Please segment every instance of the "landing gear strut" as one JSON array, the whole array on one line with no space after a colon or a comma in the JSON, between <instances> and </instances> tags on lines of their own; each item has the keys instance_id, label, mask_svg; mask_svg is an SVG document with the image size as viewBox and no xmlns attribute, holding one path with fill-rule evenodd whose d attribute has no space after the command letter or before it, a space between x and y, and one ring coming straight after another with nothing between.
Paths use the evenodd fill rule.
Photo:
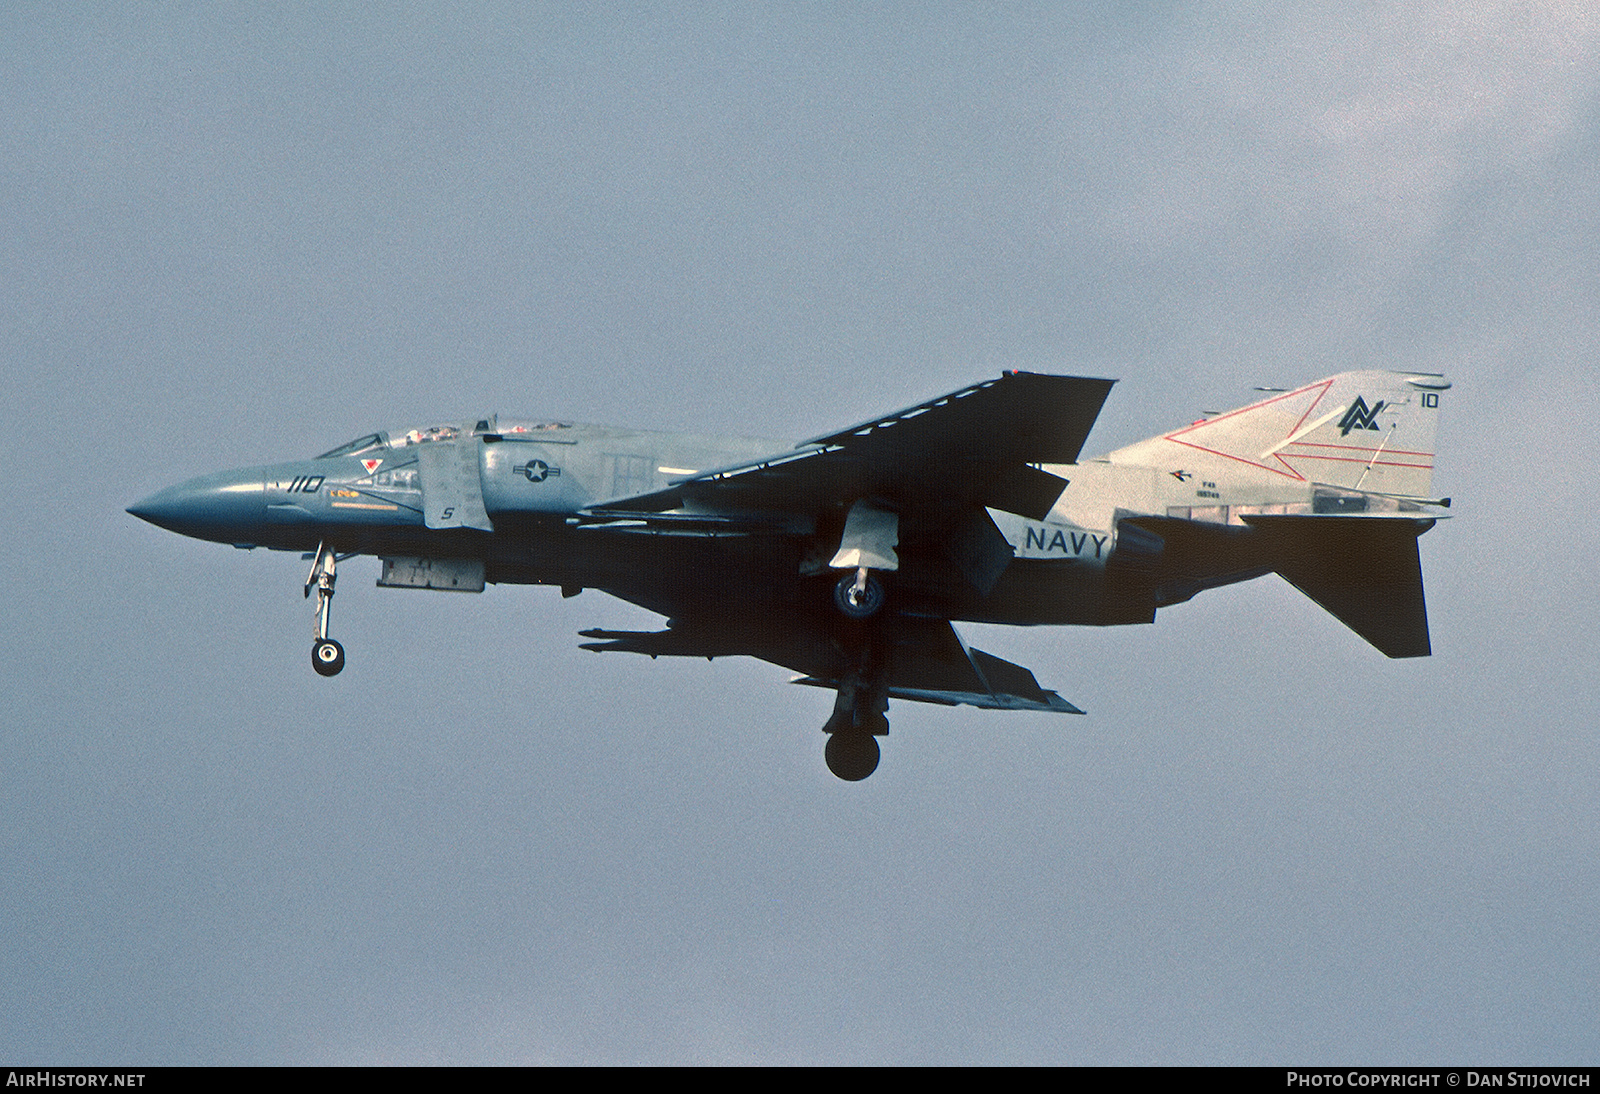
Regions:
<instances>
[{"instance_id":1,"label":"landing gear strut","mask_svg":"<svg viewBox=\"0 0 1600 1094\"><path fill-rule=\"evenodd\" d=\"M317 589L316 636L312 652L312 665L320 675L331 677L338 674L345 666L345 654L342 645L328 636L331 601L335 590L337 558L333 550L324 543L319 543L313 564L305 585L305 596L309 597L313 586Z\"/></svg>"},{"instance_id":2,"label":"landing gear strut","mask_svg":"<svg viewBox=\"0 0 1600 1094\"><path fill-rule=\"evenodd\" d=\"M882 671L875 671L870 643L861 653L861 669L850 673L840 681L833 714L823 729L829 735L825 750L825 759L830 771L841 780L852 782L864 780L876 770L880 760L880 750L876 737L889 734L889 723L886 714L888 704Z\"/></svg>"}]
</instances>

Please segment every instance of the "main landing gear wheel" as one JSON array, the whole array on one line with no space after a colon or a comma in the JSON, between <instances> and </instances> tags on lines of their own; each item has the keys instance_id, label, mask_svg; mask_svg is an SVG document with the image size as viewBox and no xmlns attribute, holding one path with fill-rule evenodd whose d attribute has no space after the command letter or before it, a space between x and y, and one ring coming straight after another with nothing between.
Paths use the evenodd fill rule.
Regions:
<instances>
[{"instance_id":1,"label":"main landing gear wheel","mask_svg":"<svg viewBox=\"0 0 1600 1094\"><path fill-rule=\"evenodd\" d=\"M825 747L825 759L830 771L841 780L852 782L864 780L876 770L880 759L880 750L875 737L871 733L853 730L837 732L830 735Z\"/></svg>"},{"instance_id":2,"label":"main landing gear wheel","mask_svg":"<svg viewBox=\"0 0 1600 1094\"><path fill-rule=\"evenodd\" d=\"M340 643L331 639L319 639L313 644L312 661L315 671L326 677L337 675L345 666L345 653Z\"/></svg>"},{"instance_id":3,"label":"main landing gear wheel","mask_svg":"<svg viewBox=\"0 0 1600 1094\"><path fill-rule=\"evenodd\" d=\"M868 573L864 580L858 573L850 573L841 578L835 586L833 595L835 603L840 612L849 618L859 620L869 618L880 610L885 602L886 594L882 581Z\"/></svg>"}]
</instances>

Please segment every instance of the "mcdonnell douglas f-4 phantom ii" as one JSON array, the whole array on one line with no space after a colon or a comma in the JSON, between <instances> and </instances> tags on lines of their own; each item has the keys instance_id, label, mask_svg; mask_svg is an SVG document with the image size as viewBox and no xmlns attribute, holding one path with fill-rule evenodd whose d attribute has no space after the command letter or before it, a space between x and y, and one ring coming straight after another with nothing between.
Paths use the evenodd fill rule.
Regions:
<instances>
[{"instance_id":1,"label":"mcdonnell douglas f-4 phantom ii","mask_svg":"<svg viewBox=\"0 0 1600 1094\"><path fill-rule=\"evenodd\" d=\"M1113 381L1016 372L796 445L495 417L404 432L368 434L314 458L203 476L153 494L128 511L167 530L232 545L304 552L311 565L305 591L317 597L312 665L325 677L343 669L346 653L328 634L337 563L359 554L382 559L382 587L481 592L487 583L556 585L567 595L595 588L668 618L661 631L583 631L584 649L664 656L751 656L798 672L796 681L836 692L824 757L834 775L854 782L875 771L890 699L1001 709L1083 713L1020 666L966 645L952 622L1103 625L1143 623L1201 591L1277 572L1389 658L1430 654L1417 541L1450 503L1430 496L1438 409L1449 384L1439 375L1367 371L1339 374L1086 461L1079 454Z\"/></svg>"}]
</instances>

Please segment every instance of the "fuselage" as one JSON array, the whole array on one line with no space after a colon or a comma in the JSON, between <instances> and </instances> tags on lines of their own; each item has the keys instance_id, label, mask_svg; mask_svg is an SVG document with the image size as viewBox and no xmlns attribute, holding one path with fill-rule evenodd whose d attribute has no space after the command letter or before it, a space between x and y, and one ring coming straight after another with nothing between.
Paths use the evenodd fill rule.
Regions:
<instances>
[{"instance_id":1,"label":"fuselage","mask_svg":"<svg viewBox=\"0 0 1600 1094\"><path fill-rule=\"evenodd\" d=\"M665 613L686 602L711 601L750 617L771 610L809 610L828 601L851 506L894 515L893 602L896 612L916 617L1022 624L1119 624L1151 621L1157 608L1289 565L1284 517L1403 517L1426 527L1434 424L1442 378L1348 372L1095 458L1018 469L1035 501L1015 505L1002 478L993 483L994 498L942 484L939 446L916 450L926 472L881 481L869 464L851 464L845 439L888 428L881 423L797 446L780 441L648 431L556 421L489 419L363 436L318 457L204 476L157 493L129 509L137 516L182 534L240 546L405 560L406 574L437 562L473 584L518 583L599 589ZM962 467L959 447L951 449L949 467Z\"/></svg>"},{"instance_id":2,"label":"fuselage","mask_svg":"<svg viewBox=\"0 0 1600 1094\"><path fill-rule=\"evenodd\" d=\"M324 544L341 555L362 554L387 558L477 560L485 581L601 589L646 606L668 602L699 582L714 582L731 601L751 606L805 602L832 577L814 561L838 530L789 523L768 533L674 535L656 528L631 533L626 518L595 524L582 516L596 502L647 494L706 472L797 450L788 442L637 430L563 422L489 420L367 435L318 457L202 476L156 493L129 511L170 531L239 547L311 553ZM948 529L904 526L894 597L899 610L984 622L1110 624L1148 622L1158 606L1191 596L1196 589L1259 575L1264 564L1239 546L1250 540L1239 516L1248 507L1311 501L1311 485L1214 480L1119 462L1115 454L1074 465L1042 465L1065 484L1053 510L1039 521L992 509L989 513L1013 558L989 588L975 589L948 548ZM1139 533L1120 522L1134 515L1212 523L1229 547L1223 558L1190 561L1179 584L1162 592Z\"/></svg>"}]
</instances>

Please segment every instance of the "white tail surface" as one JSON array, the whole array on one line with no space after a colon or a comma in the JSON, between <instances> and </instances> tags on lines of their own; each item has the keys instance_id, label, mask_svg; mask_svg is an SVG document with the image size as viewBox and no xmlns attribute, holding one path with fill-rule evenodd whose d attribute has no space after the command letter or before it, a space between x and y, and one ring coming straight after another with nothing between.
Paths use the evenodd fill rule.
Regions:
<instances>
[{"instance_id":1,"label":"white tail surface","mask_svg":"<svg viewBox=\"0 0 1600 1094\"><path fill-rule=\"evenodd\" d=\"M1440 396L1450 385L1441 376L1431 374L1361 371L1340 374L1182 428L1111 454L1114 463L1195 468L1227 476L1252 468L1265 475L1379 493L1415 497L1430 497Z\"/></svg>"}]
</instances>

